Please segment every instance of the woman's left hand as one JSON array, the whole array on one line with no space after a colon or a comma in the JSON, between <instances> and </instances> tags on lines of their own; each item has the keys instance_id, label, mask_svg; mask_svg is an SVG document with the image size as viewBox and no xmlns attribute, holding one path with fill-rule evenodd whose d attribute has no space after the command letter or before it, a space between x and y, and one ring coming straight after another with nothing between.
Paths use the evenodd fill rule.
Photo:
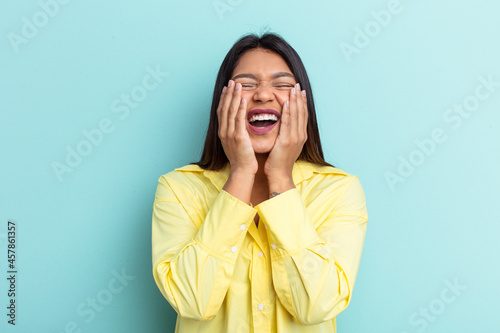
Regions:
<instances>
[{"instance_id":1,"label":"woman's left hand","mask_svg":"<svg viewBox=\"0 0 500 333\"><path fill-rule=\"evenodd\" d=\"M264 166L264 173L266 174L270 191L273 192L272 185L282 184L282 188L287 183L293 187L292 170L295 162L302 151L303 146L307 139L307 123L308 119L307 100L305 94L305 90L300 91L300 85L297 83L294 88L290 90L289 101L279 101L283 104L278 136Z\"/></svg>"}]
</instances>

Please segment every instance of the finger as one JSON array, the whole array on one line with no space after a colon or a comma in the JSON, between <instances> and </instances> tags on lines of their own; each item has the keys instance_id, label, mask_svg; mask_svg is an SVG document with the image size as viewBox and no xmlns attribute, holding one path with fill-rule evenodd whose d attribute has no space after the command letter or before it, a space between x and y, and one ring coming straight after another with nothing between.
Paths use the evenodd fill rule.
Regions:
<instances>
[{"instance_id":1,"label":"finger","mask_svg":"<svg viewBox=\"0 0 500 333\"><path fill-rule=\"evenodd\" d=\"M302 91L299 83L297 83L297 88L296 92L297 100L297 117L296 115L297 123L297 132L293 132L300 136L302 134L304 110L304 103Z\"/></svg>"},{"instance_id":2,"label":"finger","mask_svg":"<svg viewBox=\"0 0 500 333\"><path fill-rule=\"evenodd\" d=\"M225 96L226 90L227 92L227 88L228 87L224 86L222 91L220 97L216 113L218 113L217 114L219 133L226 128L226 123L222 121L222 107Z\"/></svg>"},{"instance_id":3,"label":"finger","mask_svg":"<svg viewBox=\"0 0 500 333\"><path fill-rule=\"evenodd\" d=\"M301 127L298 127L303 129L304 137L304 141L308 140L307 139L307 127L309 114L308 113L307 101L306 90L303 90L302 92L303 106L302 119L302 123Z\"/></svg>"},{"instance_id":4,"label":"finger","mask_svg":"<svg viewBox=\"0 0 500 333\"><path fill-rule=\"evenodd\" d=\"M290 101L292 98L292 90L290 90L290 93L289 100L285 101L282 112L280 120L279 138L280 137L284 137L288 138L290 131L289 133L290 125Z\"/></svg>"},{"instance_id":5,"label":"finger","mask_svg":"<svg viewBox=\"0 0 500 333\"><path fill-rule=\"evenodd\" d=\"M292 95L290 101L290 124L289 131L290 139L295 139L298 133L297 131L298 129L298 99L300 94L300 90L298 89L299 85L297 83L294 88L292 90Z\"/></svg>"},{"instance_id":6,"label":"finger","mask_svg":"<svg viewBox=\"0 0 500 333\"><path fill-rule=\"evenodd\" d=\"M224 99L222 104L221 113L222 115L221 120L223 124L224 128L224 134L227 135L228 128L229 124L228 119L229 107L232 99L232 95L234 90L234 81L230 80L229 79L228 85L226 91L224 95Z\"/></svg>"},{"instance_id":7,"label":"finger","mask_svg":"<svg viewBox=\"0 0 500 333\"><path fill-rule=\"evenodd\" d=\"M243 134L247 132L246 125L247 104L246 98L242 97L241 100L236 117L236 125L235 123L236 132L240 134Z\"/></svg>"},{"instance_id":8,"label":"finger","mask_svg":"<svg viewBox=\"0 0 500 333\"><path fill-rule=\"evenodd\" d=\"M306 103L304 99L304 96L305 90L301 90L298 94L298 100L301 102L298 102L298 120L297 133L299 140L303 140L304 138L304 131L305 115Z\"/></svg>"},{"instance_id":9,"label":"finger","mask_svg":"<svg viewBox=\"0 0 500 333\"><path fill-rule=\"evenodd\" d=\"M241 100L241 85L240 83L236 83L232 95L232 99L229 106L228 111L228 135L232 135L236 129L235 126L235 120L239 107Z\"/></svg>"}]
</instances>

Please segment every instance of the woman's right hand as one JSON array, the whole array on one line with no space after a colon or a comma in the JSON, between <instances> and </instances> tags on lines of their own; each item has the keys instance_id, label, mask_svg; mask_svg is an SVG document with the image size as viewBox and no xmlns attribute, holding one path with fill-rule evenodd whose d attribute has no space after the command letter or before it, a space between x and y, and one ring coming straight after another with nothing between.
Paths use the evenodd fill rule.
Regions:
<instances>
[{"instance_id":1,"label":"woman's right hand","mask_svg":"<svg viewBox=\"0 0 500 333\"><path fill-rule=\"evenodd\" d=\"M224 87L217 110L219 129L218 134L222 144L225 153L231 165L231 174L238 173L250 175L255 175L258 169L258 165L250 138L246 127L247 101L241 97L242 88L240 83L235 84L233 80L229 80L228 87Z\"/></svg>"}]
</instances>

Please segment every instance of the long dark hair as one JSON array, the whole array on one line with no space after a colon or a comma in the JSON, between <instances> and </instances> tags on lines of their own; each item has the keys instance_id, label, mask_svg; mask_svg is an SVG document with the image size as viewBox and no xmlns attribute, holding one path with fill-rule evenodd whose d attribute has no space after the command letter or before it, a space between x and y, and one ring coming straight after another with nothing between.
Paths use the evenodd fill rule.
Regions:
<instances>
[{"instance_id":1,"label":"long dark hair","mask_svg":"<svg viewBox=\"0 0 500 333\"><path fill-rule=\"evenodd\" d=\"M223 88L231 78L234 69L238 61L243 54L250 50L259 48L271 51L279 55L284 59L301 88L306 90L308 114L307 135L307 139L297 160L302 160L324 166L333 166L325 161L320 140L314 104L313 96L308 77L304 66L297 52L279 35L272 33L265 33L260 37L255 34L245 35L238 40L229 51L222 63L218 73L214 89L209 124L201 159L197 162L189 163L195 164L206 170L220 170L228 161L227 157L224 152L218 133L218 128L217 109L221 93Z\"/></svg>"}]
</instances>

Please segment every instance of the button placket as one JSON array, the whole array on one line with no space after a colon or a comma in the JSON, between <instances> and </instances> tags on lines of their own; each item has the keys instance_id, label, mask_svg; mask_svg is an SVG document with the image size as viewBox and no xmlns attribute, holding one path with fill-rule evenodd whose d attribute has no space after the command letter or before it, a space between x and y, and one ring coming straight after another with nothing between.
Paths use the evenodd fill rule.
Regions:
<instances>
[{"instance_id":1,"label":"button placket","mask_svg":"<svg viewBox=\"0 0 500 333\"><path fill-rule=\"evenodd\" d=\"M267 332L269 328L269 309L267 307L269 301L270 293L269 287L267 282L268 278L268 265L266 259L265 261L264 253L258 245L254 242L253 246L252 265L252 299L253 317L254 329L264 332Z\"/></svg>"}]
</instances>

